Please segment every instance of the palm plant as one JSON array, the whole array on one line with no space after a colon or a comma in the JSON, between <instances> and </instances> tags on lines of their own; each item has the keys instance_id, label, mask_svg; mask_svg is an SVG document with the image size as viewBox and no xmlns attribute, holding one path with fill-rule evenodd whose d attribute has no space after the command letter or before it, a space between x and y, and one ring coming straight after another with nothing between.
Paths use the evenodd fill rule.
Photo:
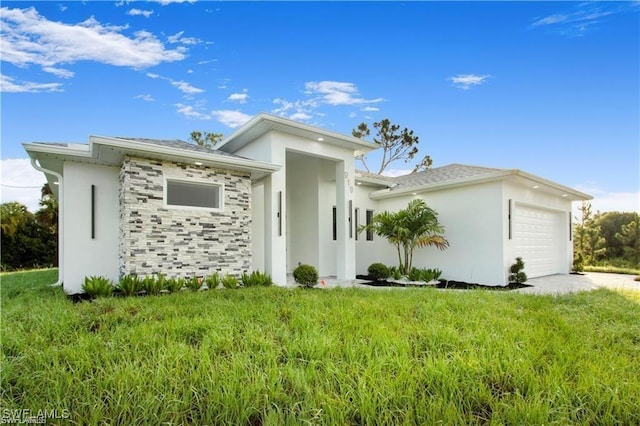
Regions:
<instances>
[{"instance_id":1,"label":"palm plant","mask_svg":"<svg viewBox=\"0 0 640 426\"><path fill-rule=\"evenodd\" d=\"M405 275L411 272L414 249L432 246L442 250L446 249L449 244L442 234L445 230L438 222L436 211L427 206L424 200L417 199L409 202L407 208L394 213L386 211L374 215L371 223L360 227L358 231L367 230L372 231L377 235L386 239L396 247L400 272Z\"/></svg>"}]
</instances>

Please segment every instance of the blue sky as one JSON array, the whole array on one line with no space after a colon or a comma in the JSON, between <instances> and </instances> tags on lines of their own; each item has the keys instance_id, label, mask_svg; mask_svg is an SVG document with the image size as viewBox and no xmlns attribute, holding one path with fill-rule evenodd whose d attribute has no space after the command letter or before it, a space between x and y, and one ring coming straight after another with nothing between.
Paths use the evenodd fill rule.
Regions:
<instances>
[{"instance_id":1,"label":"blue sky","mask_svg":"<svg viewBox=\"0 0 640 426\"><path fill-rule=\"evenodd\" d=\"M1 78L2 202L16 199L35 209L42 176L29 167L22 141L87 142L89 135L126 136L187 139L192 129L230 134L252 115L265 111L348 134L360 123L388 118L420 135L420 151L433 157L434 167L455 163L520 169L595 195L594 210L640 210L639 194L640 132L640 2L343 2L299 3L185 2L164 0L155 2L2 2ZM412 169L410 164L392 163L390 173Z\"/></svg>"}]
</instances>

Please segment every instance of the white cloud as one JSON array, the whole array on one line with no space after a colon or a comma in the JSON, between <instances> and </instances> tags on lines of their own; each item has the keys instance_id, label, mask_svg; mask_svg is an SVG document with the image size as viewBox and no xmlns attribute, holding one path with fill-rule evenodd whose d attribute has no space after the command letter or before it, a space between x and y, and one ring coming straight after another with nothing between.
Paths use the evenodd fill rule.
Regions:
<instances>
[{"instance_id":1,"label":"white cloud","mask_svg":"<svg viewBox=\"0 0 640 426\"><path fill-rule=\"evenodd\" d=\"M11 93L28 93L51 92L58 92L62 91L61 87L62 83L41 83L21 81L17 81L11 77L4 75L0 75L0 92Z\"/></svg>"},{"instance_id":2,"label":"white cloud","mask_svg":"<svg viewBox=\"0 0 640 426\"><path fill-rule=\"evenodd\" d=\"M183 37L184 31L181 31L173 35L167 37L167 41L172 44L179 43L190 45L194 45L200 43L201 41L202 40L196 38L190 37Z\"/></svg>"},{"instance_id":3,"label":"white cloud","mask_svg":"<svg viewBox=\"0 0 640 426\"><path fill-rule=\"evenodd\" d=\"M210 120L211 116L207 114L200 112L192 106L178 103L179 104L175 104L178 112L188 118L206 120Z\"/></svg>"},{"instance_id":4,"label":"white cloud","mask_svg":"<svg viewBox=\"0 0 640 426\"><path fill-rule=\"evenodd\" d=\"M575 189L593 196L593 200L589 201L591 203L593 212L599 211L603 212L610 211L617 211L636 212L640 213L640 191L634 192L614 191L610 191L603 189L596 184L591 182L584 184L576 185ZM576 206L573 207L575 211Z\"/></svg>"},{"instance_id":5,"label":"white cloud","mask_svg":"<svg viewBox=\"0 0 640 426\"><path fill-rule=\"evenodd\" d=\"M232 101L241 103L242 104L246 103L249 96L247 92L247 89L244 89L242 93L234 93L230 95L227 99L228 101Z\"/></svg>"},{"instance_id":6,"label":"white cloud","mask_svg":"<svg viewBox=\"0 0 640 426\"><path fill-rule=\"evenodd\" d=\"M390 177L394 177L403 176L411 173L413 169L385 169L382 174L382 175Z\"/></svg>"},{"instance_id":7,"label":"white cloud","mask_svg":"<svg viewBox=\"0 0 640 426\"><path fill-rule=\"evenodd\" d=\"M306 121L312 118L313 109L318 106L316 101L312 100L300 100L292 102L279 98L273 100L274 105L275 104L280 106L271 111L273 113L293 120Z\"/></svg>"},{"instance_id":8,"label":"white cloud","mask_svg":"<svg viewBox=\"0 0 640 426\"><path fill-rule=\"evenodd\" d=\"M320 96L316 99L320 102L335 106L341 105L368 104L382 102L384 98L379 98L367 100L359 96L358 90L354 83L331 81L321 81L317 82L305 82L305 93L314 96Z\"/></svg>"},{"instance_id":9,"label":"white cloud","mask_svg":"<svg viewBox=\"0 0 640 426\"><path fill-rule=\"evenodd\" d=\"M635 13L638 2L582 2L573 5L571 9L561 12L542 17L536 17L530 25L529 29L544 28L548 28L561 34L571 37L582 36L586 33L588 29L595 27L612 15L627 12Z\"/></svg>"},{"instance_id":10,"label":"white cloud","mask_svg":"<svg viewBox=\"0 0 640 426\"><path fill-rule=\"evenodd\" d=\"M362 108L362 111L368 112L379 111L379 108L370 106L365 106L367 107Z\"/></svg>"},{"instance_id":11,"label":"white cloud","mask_svg":"<svg viewBox=\"0 0 640 426\"><path fill-rule=\"evenodd\" d=\"M149 94L143 94L135 96L135 99L140 99L149 102L153 102L155 99Z\"/></svg>"},{"instance_id":12,"label":"white cloud","mask_svg":"<svg viewBox=\"0 0 640 426\"><path fill-rule=\"evenodd\" d=\"M297 112L295 113L290 115L289 118L293 120L302 121L306 121L311 119L313 117L312 116L306 113L302 112Z\"/></svg>"},{"instance_id":13,"label":"white cloud","mask_svg":"<svg viewBox=\"0 0 640 426\"><path fill-rule=\"evenodd\" d=\"M171 84L186 94L197 94L202 93L205 91L202 89L197 88L186 82L182 81L171 81Z\"/></svg>"},{"instance_id":14,"label":"white cloud","mask_svg":"<svg viewBox=\"0 0 640 426\"><path fill-rule=\"evenodd\" d=\"M148 18L153 14L153 10L143 10L134 8L127 11L127 15L134 16L145 16L143 17Z\"/></svg>"},{"instance_id":15,"label":"white cloud","mask_svg":"<svg viewBox=\"0 0 640 426\"><path fill-rule=\"evenodd\" d=\"M74 76L75 74L74 72L66 69L50 67L42 67L43 71L50 73L57 76L61 78L70 78Z\"/></svg>"},{"instance_id":16,"label":"white cloud","mask_svg":"<svg viewBox=\"0 0 640 426\"><path fill-rule=\"evenodd\" d=\"M38 210L41 190L42 185L47 181L44 174L36 170L32 167L29 159L5 159L1 161L1 202L17 201L27 206L30 212L34 212Z\"/></svg>"},{"instance_id":17,"label":"white cloud","mask_svg":"<svg viewBox=\"0 0 640 426\"><path fill-rule=\"evenodd\" d=\"M448 80L452 82L454 86L463 90L468 90L473 86L477 86L485 83L487 79L491 77L491 75L485 75L463 74L456 75L458 76L448 78Z\"/></svg>"},{"instance_id":18,"label":"white cloud","mask_svg":"<svg viewBox=\"0 0 640 426\"><path fill-rule=\"evenodd\" d=\"M231 128L235 128L241 126L251 119L251 116L246 114L239 111L231 110L214 110L211 114L215 117L223 124Z\"/></svg>"},{"instance_id":19,"label":"white cloud","mask_svg":"<svg viewBox=\"0 0 640 426\"><path fill-rule=\"evenodd\" d=\"M147 76L153 79L161 78L160 77L160 75L153 73L146 73Z\"/></svg>"},{"instance_id":20,"label":"white cloud","mask_svg":"<svg viewBox=\"0 0 640 426\"><path fill-rule=\"evenodd\" d=\"M196 2L196 0L150 0L151 2L155 2L160 4L164 6L175 3L188 3L192 4Z\"/></svg>"},{"instance_id":21,"label":"white cloud","mask_svg":"<svg viewBox=\"0 0 640 426\"><path fill-rule=\"evenodd\" d=\"M349 113L349 118L354 118L358 115L354 112Z\"/></svg>"},{"instance_id":22,"label":"white cloud","mask_svg":"<svg viewBox=\"0 0 640 426\"><path fill-rule=\"evenodd\" d=\"M3 30L2 60L20 67L25 67L33 64L45 67L53 67L59 64L67 64L79 61L90 61L139 69L167 62L179 61L185 58L185 48L181 46L174 50L165 49L164 45L149 31L137 31L131 38L122 34L123 27L104 25L92 17L78 24L68 24L49 20L32 7L25 9L11 9L3 6L0 10L0 20Z\"/></svg>"}]
</instances>

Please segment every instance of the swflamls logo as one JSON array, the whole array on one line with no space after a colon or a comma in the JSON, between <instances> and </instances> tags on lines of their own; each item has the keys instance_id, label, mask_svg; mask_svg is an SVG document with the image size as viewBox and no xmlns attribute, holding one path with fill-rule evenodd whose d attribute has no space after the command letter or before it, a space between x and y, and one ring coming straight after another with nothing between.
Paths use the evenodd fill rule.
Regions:
<instances>
[{"instance_id":1,"label":"swflamls logo","mask_svg":"<svg viewBox=\"0 0 640 426\"><path fill-rule=\"evenodd\" d=\"M47 420L52 419L69 419L71 416L69 410L65 409L60 410L56 409L51 410L47 409L32 410L30 409L3 409L0 419L0 424L46 424Z\"/></svg>"}]
</instances>

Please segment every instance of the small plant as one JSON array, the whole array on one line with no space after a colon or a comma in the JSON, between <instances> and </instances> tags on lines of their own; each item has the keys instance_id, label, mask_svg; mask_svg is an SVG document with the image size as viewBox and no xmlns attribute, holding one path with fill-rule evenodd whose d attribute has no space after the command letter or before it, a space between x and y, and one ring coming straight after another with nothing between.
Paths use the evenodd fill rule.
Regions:
<instances>
[{"instance_id":1,"label":"small plant","mask_svg":"<svg viewBox=\"0 0 640 426\"><path fill-rule=\"evenodd\" d=\"M265 272L265 273L258 271L253 271L251 274L243 273L241 279L244 287L261 286L268 286L272 285L271 276Z\"/></svg>"},{"instance_id":2,"label":"small plant","mask_svg":"<svg viewBox=\"0 0 640 426\"><path fill-rule=\"evenodd\" d=\"M293 275L295 282L306 288L310 288L317 284L318 280L318 272L314 266L305 264L301 264L293 270Z\"/></svg>"},{"instance_id":3,"label":"small plant","mask_svg":"<svg viewBox=\"0 0 640 426\"><path fill-rule=\"evenodd\" d=\"M388 278L390 276L390 272L389 268L385 265L381 263L372 263L368 268L368 273L370 278L374 280L379 280Z\"/></svg>"},{"instance_id":4,"label":"small plant","mask_svg":"<svg viewBox=\"0 0 640 426\"><path fill-rule=\"evenodd\" d=\"M220 283L220 276L218 272L214 272L211 276L207 277L205 281L209 289L214 289L218 287Z\"/></svg>"},{"instance_id":5,"label":"small plant","mask_svg":"<svg viewBox=\"0 0 640 426\"><path fill-rule=\"evenodd\" d=\"M394 266L393 266L389 268L389 276L393 278L395 280L399 280L403 277L402 273L398 267Z\"/></svg>"},{"instance_id":6,"label":"small plant","mask_svg":"<svg viewBox=\"0 0 640 426\"><path fill-rule=\"evenodd\" d=\"M437 280L439 279L442 273L442 271L436 268L434 269L423 269L421 272L421 280L428 283L432 281Z\"/></svg>"},{"instance_id":7,"label":"small plant","mask_svg":"<svg viewBox=\"0 0 640 426\"><path fill-rule=\"evenodd\" d=\"M146 294L151 295L158 295L163 288L163 283L158 280L153 276L146 276L142 281L142 287Z\"/></svg>"},{"instance_id":8,"label":"small plant","mask_svg":"<svg viewBox=\"0 0 640 426\"><path fill-rule=\"evenodd\" d=\"M164 280L164 289L171 293L174 293L180 290L183 286L184 282L182 280L182 282L178 279L174 278L171 278Z\"/></svg>"},{"instance_id":9,"label":"small plant","mask_svg":"<svg viewBox=\"0 0 640 426\"><path fill-rule=\"evenodd\" d=\"M202 278L195 276L190 279L187 280L186 285L188 289L195 292L199 290L202 286Z\"/></svg>"},{"instance_id":10,"label":"small plant","mask_svg":"<svg viewBox=\"0 0 640 426\"><path fill-rule=\"evenodd\" d=\"M413 266L409 272L408 277L409 281L420 281L422 278L422 270L419 269Z\"/></svg>"},{"instance_id":11,"label":"small plant","mask_svg":"<svg viewBox=\"0 0 640 426\"><path fill-rule=\"evenodd\" d=\"M120 281L117 287L124 296L131 296L137 293L142 290L142 285L141 281L137 276L133 275L124 275Z\"/></svg>"},{"instance_id":12,"label":"small plant","mask_svg":"<svg viewBox=\"0 0 640 426\"><path fill-rule=\"evenodd\" d=\"M88 277L85 277L84 282L82 286L82 290L88 294L94 297L104 297L109 296L113 293L114 285L112 281L107 278L99 276L92 276Z\"/></svg>"},{"instance_id":13,"label":"small plant","mask_svg":"<svg viewBox=\"0 0 640 426\"><path fill-rule=\"evenodd\" d=\"M581 253L577 253L573 261L573 271L579 273L579 272L583 272L584 268L584 262L583 257Z\"/></svg>"},{"instance_id":14,"label":"small plant","mask_svg":"<svg viewBox=\"0 0 640 426\"><path fill-rule=\"evenodd\" d=\"M238 284L238 279L234 276L227 274L225 276L221 278L221 282L224 288L227 289L233 289L237 288Z\"/></svg>"},{"instance_id":15,"label":"small plant","mask_svg":"<svg viewBox=\"0 0 640 426\"><path fill-rule=\"evenodd\" d=\"M521 257L517 257L515 263L511 265L510 270L509 278L509 282L519 284L523 283L527 281L527 276L523 271L525 265Z\"/></svg>"}]
</instances>

